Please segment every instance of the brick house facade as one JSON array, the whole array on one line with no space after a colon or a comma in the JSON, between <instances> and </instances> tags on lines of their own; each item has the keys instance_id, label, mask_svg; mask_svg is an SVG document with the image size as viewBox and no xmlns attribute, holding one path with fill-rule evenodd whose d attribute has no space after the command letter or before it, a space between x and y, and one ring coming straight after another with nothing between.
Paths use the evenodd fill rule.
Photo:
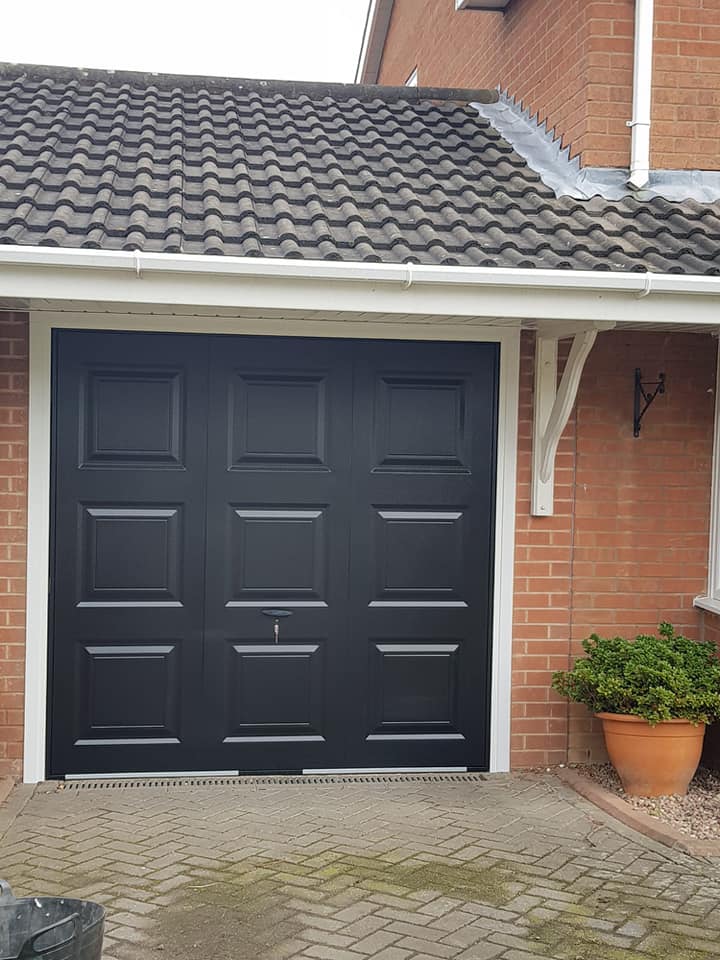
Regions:
<instances>
[{"instance_id":1,"label":"brick house facade","mask_svg":"<svg viewBox=\"0 0 720 960\"><path fill-rule=\"evenodd\" d=\"M110 331L295 338L297 346L321 339L479 341L502 344L499 396L505 406L497 440L506 465L497 475L495 582L502 572L503 522L511 534L503 593L495 592L495 608L507 600L507 634L493 640L507 678L493 674L491 769L516 768L601 758L599 733L586 711L569 707L550 689L552 671L566 667L589 632L632 634L654 630L663 619L692 636L715 636L720 618L694 604L708 589L717 353L718 206L648 201L638 212L634 200L590 204L554 197L529 167L467 106L387 99L375 89L236 88L236 82L188 79L152 78L8 70L0 79L8 92L6 163L0 170L0 272L0 318L1 571L0 585L0 774L45 776L45 721L52 664L52 595L48 610L47 575L55 517L47 514L51 491L51 421L61 369L51 367L54 334L76 328L107 337ZM379 75L383 83L402 84L417 65L421 84L502 87L548 118L586 163L627 165L628 137L624 124L629 81L612 57L627 57L630 3L565 3L555 18L578 42L568 49L548 27L550 5L542 0L512 0L505 15L454 10L453 4L395 0ZM560 338L559 381L572 339L588 328L598 332L554 460L554 515L532 516L535 343L544 330ZM58 133L76 167L46 181L26 162L25 115L30 103L46 129L64 105L76 118ZM87 650L102 665L151 645L144 635L131 644L120 612L104 637L67 641L79 665L69 681L90 686ZM76 595L54 599L83 609L122 605L85 581L87 560L68 549L54 563L77 569ZM692 137L674 157L676 167L718 168L698 101ZM650 379L664 371L668 385L633 438L632 405L635 368ZM692 24L701 31L711 0L659 5L661 23ZM70 470L84 468L82 451L88 440L76 425L63 436ZM102 676L107 703L91 705L111 728L121 708ZM432 672L419 672L417 704L439 696ZM443 655L460 645L424 634L419 646ZM242 516L255 521L271 505L258 494ZM686 111L694 93L678 82L673 110ZM174 639L169 633L151 647L157 662L166 657ZM131 746L144 735L140 721L115 740ZM73 694L69 728L90 707ZM461 739L445 718L435 741ZM429 503L418 500L414 509L393 519L415 521ZM412 637L402 637L382 651L396 657ZM621 83L609 88L599 72L601 61ZM306 505L292 501L286 519L297 520ZM227 738L228 742L260 740L254 730ZM393 728L375 739L412 741ZM36 210L33 199L38 181L47 192ZM488 187L475 181L477 155ZM258 606L235 596L226 606ZM95 489L84 499L108 506ZM691 61L701 73L706 61L696 52ZM91 736L111 741L98 722ZM664 156L657 133L653 163ZM253 631L241 641L260 650ZM123 155L116 177L108 160Z\"/></svg>"}]
</instances>

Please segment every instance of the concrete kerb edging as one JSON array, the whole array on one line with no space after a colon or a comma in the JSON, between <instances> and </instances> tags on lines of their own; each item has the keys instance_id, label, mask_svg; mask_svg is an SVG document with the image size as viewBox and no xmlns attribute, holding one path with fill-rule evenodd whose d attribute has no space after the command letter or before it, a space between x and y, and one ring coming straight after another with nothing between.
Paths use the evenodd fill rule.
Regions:
<instances>
[{"instance_id":1,"label":"concrete kerb edging","mask_svg":"<svg viewBox=\"0 0 720 960\"><path fill-rule=\"evenodd\" d=\"M633 807L620 797L610 792L594 781L572 769L560 768L554 771L560 779L584 798L625 825L647 837L668 847L682 851L696 857L720 857L720 841L704 840L690 837L671 826Z\"/></svg>"},{"instance_id":2,"label":"concrete kerb edging","mask_svg":"<svg viewBox=\"0 0 720 960\"><path fill-rule=\"evenodd\" d=\"M0 778L0 804L3 804L9 796L15 784L14 778L10 777Z\"/></svg>"}]
</instances>

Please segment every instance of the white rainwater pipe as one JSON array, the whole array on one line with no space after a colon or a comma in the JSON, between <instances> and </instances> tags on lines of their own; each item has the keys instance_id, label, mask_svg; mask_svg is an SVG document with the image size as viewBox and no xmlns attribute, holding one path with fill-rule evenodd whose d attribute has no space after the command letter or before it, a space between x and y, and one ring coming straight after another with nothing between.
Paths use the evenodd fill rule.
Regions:
<instances>
[{"instance_id":1,"label":"white rainwater pipe","mask_svg":"<svg viewBox=\"0 0 720 960\"><path fill-rule=\"evenodd\" d=\"M654 0L635 0L634 56L633 97L632 118L628 124L632 131L629 185L635 189L642 189L648 184L650 172L650 138L653 48Z\"/></svg>"}]
</instances>

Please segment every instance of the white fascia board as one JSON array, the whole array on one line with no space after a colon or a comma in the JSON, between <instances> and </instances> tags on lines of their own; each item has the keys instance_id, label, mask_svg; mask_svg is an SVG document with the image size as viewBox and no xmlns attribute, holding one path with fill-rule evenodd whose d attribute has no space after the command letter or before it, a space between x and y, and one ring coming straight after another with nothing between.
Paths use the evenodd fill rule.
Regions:
<instances>
[{"instance_id":1,"label":"white fascia board","mask_svg":"<svg viewBox=\"0 0 720 960\"><path fill-rule=\"evenodd\" d=\"M373 84L377 83L391 16L393 4L393 0L370 0L360 55L356 71L355 82L360 83Z\"/></svg>"},{"instance_id":2,"label":"white fascia board","mask_svg":"<svg viewBox=\"0 0 720 960\"><path fill-rule=\"evenodd\" d=\"M669 323L720 324L720 277L636 273L443 266L230 257L0 246L0 298L33 301L80 302L309 311L453 315L471 318L495 318Z\"/></svg>"}]
</instances>

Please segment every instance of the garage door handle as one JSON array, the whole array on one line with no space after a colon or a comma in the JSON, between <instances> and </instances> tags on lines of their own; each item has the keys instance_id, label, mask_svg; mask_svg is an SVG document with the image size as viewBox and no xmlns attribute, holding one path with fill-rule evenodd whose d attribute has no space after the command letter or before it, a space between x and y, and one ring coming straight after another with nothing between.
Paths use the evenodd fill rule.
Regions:
<instances>
[{"instance_id":1,"label":"garage door handle","mask_svg":"<svg viewBox=\"0 0 720 960\"><path fill-rule=\"evenodd\" d=\"M279 642L279 633L280 619L288 617L292 615L292 611L283 609L264 609L260 612L265 616L272 617L274 621L273 626L273 636L275 644Z\"/></svg>"}]
</instances>

